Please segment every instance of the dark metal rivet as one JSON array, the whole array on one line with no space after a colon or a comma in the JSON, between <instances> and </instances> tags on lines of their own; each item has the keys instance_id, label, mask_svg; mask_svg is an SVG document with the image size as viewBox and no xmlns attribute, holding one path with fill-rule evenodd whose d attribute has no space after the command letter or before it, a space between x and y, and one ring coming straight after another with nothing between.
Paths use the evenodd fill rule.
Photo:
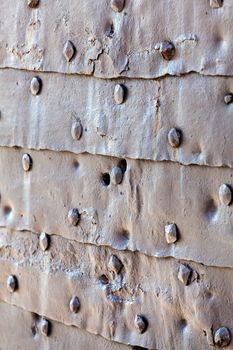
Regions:
<instances>
[{"instance_id":1,"label":"dark metal rivet","mask_svg":"<svg viewBox=\"0 0 233 350\"><path fill-rule=\"evenodd\" d=\"M73 139L75 140L79 140L81 138L83 130L83 128L80 120L77 120L73 122L71 130L71 134Z\"/></svg>"},{"instance_id":2,"label":"dark metal rivet","mask_svg":"<svg viewBox=\"0 0 233 350\"><path fill-rule=\"evenodd\" d=\"M35 96L39 94L41 90L42 84L41 79L37 77L33 77L31 81L30 88L32 95Z\"/></svg>"},{"instance_id":3,"label":"dark metal rivet","mask_svg":"<svg viewBox=\"0 0 233 350\"><path fill-rule=\"evenodd\" d=\"M165 236L168 244L172 244L176 242L178 239L178 230L176 224L172 223L173 224L169 224L165 225Z\"/></svg>"},{"instance_id":4,"label":"dark metal rivet","mask_svg":"<svg viewBox=\"0 0 233 350\"><path fill-rule=\"evenodd\" d=\"M192 274L192 269L189 265L181 264L179 268L178 274L178 278L184 285L188 285L190 281L190 278Z\"/></svg>"},{"instance_id":5,"label":"dark metal rivet","mask_svg":"<svg viewBox=\"0 0 233 350\"><path fill-rule=\"evenodd\" d=\"M69 210L68 215L68 219L69 223L73 226L77 226L77 223L78 225L80 219L80 215L78 210L77 208L73 208Z\"/></svg>"},{"instance_id":6,"label":"dark metal rivet","mask_svg":"<svg viewBox=\"0 0 233 350\"><path fill-rule=\"evenodd\" d=\"M71 299L69 304L70 310L73 313L78 313L78 312L80 308L80 302L77 296L76 296Z\"/></svg>"},{"instance_id":7,"label":"dark metal rivet","mask_svg":"<svg viewBox=\"0 0 233 350\"><path fill-rule=\"evenodd\" d=\"M210 7L213 8L218 8L222 7L223 3L223 0L210 0Z\"/></svg>"},{"instance_id":8,"label":"dark metal rivet","mask_svg":"<svg viewBox=\"0 0 233 350\"><path fill-rule=\"evenodd\" d=\"M148 324L148 323L144 316L138 315L137 314L134 321L135 325L135 326L138 331L138 332L142 334L143 333L147 330Z\"/></svg>"},{"instance_id":9,"label":"dark metal rivet","mask_svg":"<svg viewBox=\"0 0 233 350\"><path fill-rule=\"evenodd\" d=\"M123 267L123 265L120 259L115 255L111 255L111 256L108 263L108 269L113 272L119 274L121 270Z\"/></svg>"},{"instance_id":10,"label":"dark metal rivet","mask_svg":"<svg viewBox=\"0 0 233 350\"><path fill-rule=\"evenodd\" d=\"M66 62L70 62L74 56L75 52L75 47L73 43L69 40L65 43L63 50L63 54L65 58L68 61Z\"/></svg>"},{"instance_id":11,"label":"dark metal rivet","mask_svg":"<svg viewBox=\"0 0 233 350\"><path fill-rule=\"evenodd\" d=\"M43 232L40 235L39 240L40 248L44 251L46 251L48 249L49 245L49 238L47 234Z\"/></svg>"},{"instance_id":12,"label":"dark metal rivet","mask_svg":"<svg viewBox=\"0 0 233 350\"><path fill-rule=\"evenodd\" d=\"M124 174L123 173L122 169L119 167L113 167L110 174L111 181L114 185L118 185L122 182Z\"/></svg>"},{"instance_id":13,"label":"dark metal rivet","mask_svg":"<svg viewBox=\"0 0 233 350\"><path fill-rule=\"evenodd\" d=\"M114 93L114 97L116 104L120 105L120 104L124 103L125 97L125 87L123 85L119 84L118 83L115 87Z\"/></svg>"},{"instance_id":14,"label":"dark metal rivet","mask_svg":"<svg viewBox=\"0 0 233 350\"><path fill-rule=\"evenodd\" d=\"M175 128L173 128L169 131L168 136L168 140L170 145L174 148L178 148L180 146L181 142L181 132Z\"/></svg>"},{"instance_id":15,"label":"dark metal rivet","mask_svg":"<svg viewBox=\"0 0 233 350\"><path fill-rule=\"evenodd\" d=\"M111 0L111 7L113 11L117 12L121 12L123 10L125 2L125 0Z\"/></svg>"},{"instance_id":16,"label":"dark metal rivet","mask_svg":"<svg viewBox=\"0 0 233 350\"><path fill-rule=\"evenodd\" d=\"M30 170L32 166L32 159L30 155L28 154L24 154L22 157L22 165L25 172L31 171Z\"/></svg>"},{"instance_id":17,"label":"dark metal rivet","mask_svg":"<svg viewBox=\"0 0 233 350\"><path fill-rule=\"evenodd\" d=\"M36 8L39 4L40 0L27 0L28 6L31 8Z\"/></svg>"},{"instance_id":18,"label":"dark metal rivet","mask_svg":"<svg viewBox=\"0 0 233 350\"><path fill-rule=\"evenodd\" d=\"M233 102L233 94L228 94L224 96L224 102L227 104L229 104Z\"/></svg>"},{"instance_id":19,"label":"dark metal rivet","mask_svg":"<svg viewBox=\"0 0 233 350\"><path fill-rule=\"evenodd\" d=\"M48 335L49 337L50 331L51 326L49 321L43 318L40 323L40 331L42 335L47 337Z\"/></svg>"},{"instance_id":20,"label":"dark metal rivet","mask_svg":"<svg viewBox=\"0 0 233 350\"><path fill-rule=\"evenodd\" d=\"M164 59L169 61L170 60L174 58L175 54L175 47L173 43L169 41L165 41L154 47L157 49L158 49L161 55Z\"/></svg>"},{"instance_id":21,"label":"dark metal rivet","mask_svg":"<svg viewBox=\"0 0 233 350\"><path fill-rule=\"evenodd\" d=\"M231 188L227 185L226 184L222 184L219 189L219 198L221 203L226 206L229 206L232 201L232 192Z\"/></svg>"},{"instance_id":22,"label":"dark metal rivet","mask_svg":"<svg viewBox=\"0 0 233 350\"><path fill-rule=\"evenodd\" d=\"M17 278L15 276L11 275L9 275L7 279L7 288L10 293L13 293L17 288Z\"/></svg>"},{"instance_id":23,"label":"dark metal rivet","mask_svg":"<svg viewBox=\"0 0 233 350\"><path fill-rule=\"evenodd\" d=\"M224 347L229 345L231 341L231 334L228 328L224 327L220 327L214 334L214 343L219 347Z\"/></svg>"}]
</instances>

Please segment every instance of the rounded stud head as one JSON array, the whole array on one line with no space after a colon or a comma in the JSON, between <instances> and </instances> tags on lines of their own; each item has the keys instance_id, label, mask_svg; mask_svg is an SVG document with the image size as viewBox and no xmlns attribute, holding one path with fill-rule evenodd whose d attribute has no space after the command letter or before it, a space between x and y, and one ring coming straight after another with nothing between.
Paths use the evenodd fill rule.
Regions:
<instances>
[{"instance_id":1,"label":"rounded stud head","mask_svg":"<svg viewBox=\"0 0 233 350\"><path fill-rule=\"evenodd\" d=\"M27 172L31 170L32 166L32 159L30 155L28 154L24 154L22 157L22 165L25 172Z\"/></svg>"},{"instance_id":2,"label":"rounded stud head","mask_svg":"<svg viewBox=\"0 0 233 350\"><path fill-rule=\"evenodd\" d=\"M229 104L233 102L233 94L226 94L224 97L224 102L227 104Z\"/></svg>"},{"instance_id":3,"label":"rounded stud head","mask_svg":"<svg viewBox=\"0 0 233 350\"><path fill-rule=\"evenodd\" d=\"M7 279L7 288L10 293L13 293L17 288L17 278L15 276L11 275L9 275Z\"/></svg>"},{"instance_id":4,"label":"rounded stud head","mask_svg":"<svg viewBox=\"0 0 233 350\"><path fill-rule=\"evenodd\" d=\"M231 204L232 200L232 192L231 188L227 185L226 184L222 184L219 189L219 197L221 204L226 205L224 206L229 206Z\"/></svg>"},{"instance_id":5,"label":"rounded stud head","mask_svg":"<svg viewBox=\"0 0 233 350\"><path fill-rule=\"evenodd\" d=\"M189 265L181 264L179 268L178 274L178 278L184 285L188 285L189 284L192 273L192 270L190 266Z\"/></svg>"},{"instance_id":6,"label":"rounded stud head","mask_svg":"<svg viewBox=\"0 0 233 350\"><path fill-rule=\"evenodd\" d=\"M112 168L110 176L112 184L117 185L121 184L121 183L123 179L123 175L124 175L122 170L121 168L117 166Z\"/></svg>"},{"instance_id":7,"label":"rounded stud head","mask_svg":"<svg viewBox=\"0 0 233 350\"><path fill-rule=\"evenodd\" d=\"M40 78L36 77L33 77L31 81L30 88L32 95L35 96L39 94L41 90L42 84Z\"/></svg>"},{"instance_id":8,"label":"rounded stud head","mask_svg":"<svg viewBox=\"0 0 233 350\"><path fill-rule=\"evenodd\" d=\"M125 0L111 0L111 7L113 11L117 12L121 12L123 9L125 4Z\"/></svg>"},{"instance_id":9,"label":"rounded stud head","mask_svg":"<svg viewBox=\"0 0 233 350\"><path fill-rule=\"evenodd\" d=\"M111 255L111 256L108 263L108 267L109 271L113 272L117 274L119 274L121 270L123 267L123 265L120 259L115 255Z\"/></svg>"},{"instance_id":10,"label":"rounded stud head","mask_svg":"<svg viewBox=\"0 0 233 350\"><path fill-rule=\"evenodd\" d=\"M143 333L147 330L148 324L147 320L145 319L146 318L140 315L136 315L135 318L134 322L135 324L135 328L136 328L138 332L142 334Z\"/></svg>"},{"instance_id":11,"label":"rounded stud head","mask_svg":"<svg viewBox=\"0 0 233 350\"><path fill-rule=\"evenodd\" d=\"M70 62L74 56L75 52L75 47L73 43L69 40L65 43L63 50L63 55L68 63L69 62Z\"/></svg>"},{"instance_id":12,"label":"rounded stud head","mask_svg":"<svg viewBox=\"0 0 233 350\"><path fill-rule=\"evenodd\" d=\"M213 8L218 8L222 7L223 1L224 0L210 0L210 7Z\"/></svg>"},{"instance_id":13,"label":"rounded stud head","mask_svg":"<svg viewBox=\"0 0 233 350\"><path fill-rule=\"evenodd\" d=\"M68 215L68 219L69 223L73 226L77 226L77 223L78 225L80 219L80 215L78 210L77 208L73 208L69 210Z\"/></svg>"},{"instance_id":14,"label":"rounded stud head","mask_svg":"<svg viewBox=\"0 0 233 350\"><path fill-rule=\"evenodd\" d=\"M40 234L39 241L40 247L42 251L46 251L49 247L49 238L47 234L43 232Z\"/></svg>"},{"instance_id":15,"label":"rounded stud head","mask_svg":"<svg viewBox=\"0 0 233 350\"><path fill-rule=\"evenodd\" d=\"M231 334L228 328L224 327L220 327L214 334L214 342L216 346L220 348L225 347L229 345L231 341Z\"/></svg>"},{"instance_id":16,"label":"rounded stud head","mask_svg":"<svg viewBox=\"0 0 233 350\"><path fill-rule=\"evenodd\" d=\"M39 4L40 0L27 0L28 6L31 8L36 8Z\"/></svg>"},{"instance_id":17,"label":"rounded stud head","mask_svg":"<svg viewBox=\"0 0 233 350\"><path fill-rule=\"evenodd\" d=\"M43 318L40 323L40 331L42 335L47 337L48 335L49 337L50 331L51 326L49 321Z\"/></svg>"},{"instance_id":18,"label":"rounded stud head","mask_svg":"<svg viewBox=\"0 0 233 350\"><path fill-rule=\"evenodd\" d=\"M165 236L168 244L172 244L176 242L178 238L178 230L176 224L172 223L173 224L169 224L165 225Z\"/></svg>"},{"instance_id":19,"label":"rounded stud head","mask_svg":"<svg viewBox=\"0 0 233 350\"><path fill-rule=\"evenodd\" d=\"M69 306L71 312L74 313L78 313L78 312L80 308L80 302L77 296L73 297L70 301Z\"/></svg>"},{"instance_id":20,"label":"rounded stud head","mask_svg":"<svg viewBox=\"0 0 233 350\"><path fill-rule=\"evenodd\" d=\"M170 60L174 58L175 54L175 47L172 42L168 41L165 41L160 44L159 51L161 55L164 59L169 61Z\"/></svg>"},{"instance_id":21,"label":"rounded stud head","mask_svg":"<svg viewBox=\"0 0 233 350\"><path fill-rule=\"evenodd\" d=\"M73 122L71 130L71 134L73 139L75 140L79 140L81 138L83 130L83 128L80 120L75 120L77 121Z\"/></svg>"},{"instance_id":22,"label":"rounded stud head","mask_svg":"<svg viewBox=\"0 0 233 350\"><path fill-rule=\"evenodd\" d=\"M120 104L124 103L125 99L125 87L122 85L121 84L117 84L115 87L114 93L114 97L116 104L120 105Z\"/></svg>"},{"instance_id":23,"label":"rounded stud head","mask_svg":"<svg viewBox=\"0 0 233 350\"><path fill-rule=\"evenodd\" d=\"M168 136L168 141L170 145L174 148L178 148L180 146L181 142L181 132L175 128L173 128L169 131Z\"/></svg>"}]
</instances>

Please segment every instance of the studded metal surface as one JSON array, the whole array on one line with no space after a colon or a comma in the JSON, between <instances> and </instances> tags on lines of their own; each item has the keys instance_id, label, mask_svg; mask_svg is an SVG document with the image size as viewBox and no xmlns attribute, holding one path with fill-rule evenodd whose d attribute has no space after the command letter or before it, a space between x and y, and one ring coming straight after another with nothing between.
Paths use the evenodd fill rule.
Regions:
<instances>
[{"instance_id":1,"label":"studded metal surface","mask_svg":"<svg viewBox=\"0 0 233 350\"><path fill-rule=\"evenodd\" d=\"M77 2L73 0L41 1L39 7L32 9L27 6L26 1L9 0L0 2L1 23L0 42L0 66L34 70L39 70L92 75L108 78L122 76L152 78L167 75L178 75L194 71L202 74L217 75L233 75L232 60L233 50L231 22L233 18L232 6L232 0L224 0L221 5L219 0L174 0L170 1L156 0L156 8L154 1L142 0L125 1L125 5L122 0L88 0ZM77 49L76 57L69 63L63 58L63 47L69 39ZM168 61L161 56L161 45L170 40L175 47L175 57Z\"/></svg>"},{"instance_id":2,"label":"studded metal surface","mask_svg":"<svg viewBox=\"0 0 233 350\"><path fill-rule=\"evenodd\" d=\"M76 241L100 245L108 245L120 250L128 249L134 251L139 251L148 255L160 257L172 256L179 259L192 260L208 265L233 267L232 242L233 221L232 216L233 207L228 197L222 197L220 190L223 184L233 187L232 169L228 168L213 168L194 166L181 166L175 163L153 162L126 159L126 168L122 182L117 185L112 181L111 172L115 166L120 167L124 162L116 158L83 154L77 155L65 152L41 151L30 150L30 154L33 159L33 169L27 173L21 167L21 155L29 151L24 149L2 148L0 154L0 163L5 165L0 170L0 183L5 183L0 189L1 196L0 211L0 225L20 230L28 229L40 233L56 234ZM174 223L177 228L177 241L171 245L166 237L165 226ZM11 177L7 176L10 172L17 175L13 182ZM224 205L223 198L227 200Z\"/></svg>"},{"instance_id":3,"label":"studded metal surface","mask_svg":"<svg viewBox=\"0 0 233 350\"><path fill-rule=\"evenodd\" d=\"M43 336L40 332L40 323L42 316L2 302L0 302L0 327L1 349L6 350L14 350L18 349L29 350L39 350L48 348L51 350L64 350L64 346L68 350L77 350L77 343L80 350L92 349L94 344L96 350L131 350L131 347L106 340L102 337L96 336L81 329L76 327L70 327L58 322L52 320L52 331L49 338Z\"/></svg>"},{"instance_id":4,"label":"studded metal surface","mask_svg":"<svg viewBox=\"0 0 233 350\"><path fill-rule=\"evenodd\" d=\"M127 88L124 103L118 105L115 101L114 93L116 85L115 81L105 80L76 76L67 76L50 73L41 73L40 78L43 83L43 87L39 95L33 96L30 92L30 85L33 73L7 69L0 71L0 85L5 87L1 91L0 108L1 112L0 127L0 146L15 146L40 149L63 150L79 153L85 152L113 156L155 160L159 161L170 160L184 164L193 164L215 166L226 166L233 167L232 153L233 141L232 104L226 104L224 100L225 95L233 90L233 78L215 77L204 77L193 74L181 77L166 78L159 80L118 80ZM173 131L171 135L177 148L173 148L170 144L171 138L169 134L173 129L177 130L182 137L176 137Z\"/></svg>"},{"instance_id":5,"label":"studded metal surface","mask_svg":"<svg viewBox=\"0 0 233 350\"><path fill-rule=\"evenodd\" d=\"M139 253L121 252L104 247L82 244L53 235L51 239L51 248L43 254L39 246L39 236L25 231L21 233L2 229L0 233L0 300L37 314L43 315L43 319L47 319L61 322L67 325L74 325L91 333L101 335L109 340L154 349L174 349L172 338L176 337L175 349L210 349L214 342L214 338L219 340L224 332L216 332L222 327L229 329L229 337L233 324L232 317L233 307L229 302L232 292L232 269L209 267L192 262L179 261L171 258L167 259L156 259ZM19 288L13 293L9 293L6 288L5 281L9 274L17 276L19 283ZM80 309L76 314L70 311L70 302L74 295L79 297ZM109 260L114 255L122 264L121 268L114 272L109 264ZM46 296L46 303L41 303L42 296ZM50 337L53 333L53 321L52 325ZM219 307L225 311L219 313ZM29 289L31 297L27 297ZM161 329L165 331L161 337ZM156 327L153 326L156 319Z\"/></svg>"},{"instance_id":6,"label":"studded metal surface","mask_svg":"<svg viewBox=\"0 0 233 350\"><path fill-rule=\"evenodd\" d=\"M81 350L208 350L215 348L233 349L232 293L233 269L233 136L233 34L232 30L233 10L232 0L55 0L0 1L0 315L0 350L32 349Z\"/></svg>"}]
</instances>

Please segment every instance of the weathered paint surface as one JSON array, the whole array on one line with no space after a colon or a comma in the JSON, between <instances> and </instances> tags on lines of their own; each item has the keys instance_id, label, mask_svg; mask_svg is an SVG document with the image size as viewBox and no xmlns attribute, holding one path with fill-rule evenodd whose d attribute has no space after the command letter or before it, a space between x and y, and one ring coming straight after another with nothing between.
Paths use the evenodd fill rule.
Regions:
<instances>
[{"instance_id":1,"label":"weathered paint surface","mask_svg":"<svg viewBox=\"0 0 233 350\"><path fill-rule=\"evenodd\" d=\"M0 350L45 349L120 350L207 350L215 347L233 349L232 257L233 233L232 209L233 193L233 125L232 121L233 81L232 0L69 0L65 1L27 0L19 1L9 0L0 4Z\"/></svg>"}]
</instances>

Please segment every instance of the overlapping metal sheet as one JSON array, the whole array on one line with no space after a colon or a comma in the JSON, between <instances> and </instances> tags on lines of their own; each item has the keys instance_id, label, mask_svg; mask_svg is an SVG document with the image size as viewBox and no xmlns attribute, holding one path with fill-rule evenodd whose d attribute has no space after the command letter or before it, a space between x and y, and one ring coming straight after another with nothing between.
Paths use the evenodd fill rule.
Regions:
<instances>
[{"instance_id":1,"label":"overlapping metal sheet","mask_svg":"<svg viewBox=\"0 0 233 350\"><path fill-rule=\"evenodd\" d=\"M215 347L232 349L233 326L232 321L232 259L233 145L232 130L233 102L232 33L233 5L230 0L100 0L60 1L33 0L17 1L0 2L0 302L0 350L32 349L85 350L95 349L126 350L207 350Z\"/></svg>"}]
</instances>

